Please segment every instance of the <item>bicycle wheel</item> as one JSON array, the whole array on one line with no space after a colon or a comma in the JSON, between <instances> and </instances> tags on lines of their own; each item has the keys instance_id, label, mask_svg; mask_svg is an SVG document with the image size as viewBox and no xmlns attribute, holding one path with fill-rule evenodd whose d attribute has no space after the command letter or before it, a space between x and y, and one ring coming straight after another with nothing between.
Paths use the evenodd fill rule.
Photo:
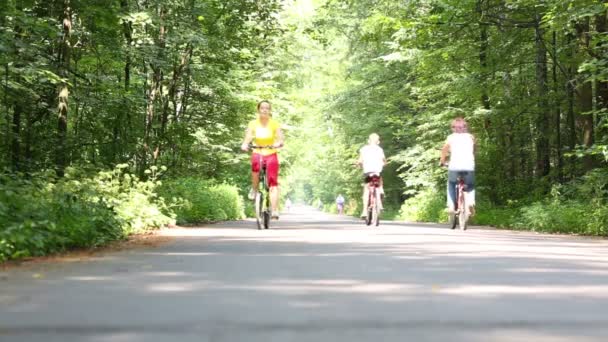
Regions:
<instances>
[{"instance_id":1,"label":"bicycle wheel","mask_svg":"<svg viewBox=\"0 0 608 342\"><path fill-rule=\"evenodd\" d=\"M455 229L458 224L458 216L456 212L452 212L454 213L449 213L449 223L451 227L451 229Z\"/></svg>"},{"instance_id":2,"label":"bicycle wheel","mask_svg":"<svg viewBox=\"0 0 608 342\"><path fill-rule=\"evenodd\" d=\"M381 199L379 193L375 193L376 197L375 205L373 207L372 219L372 223L376 226L379 226L380 220L379 222L380 208Z\"/></svg>"},{"instance_id":3,"label":"bicycle wheel","mask_svg":"<svg viewBox=\"0 0 608 342\"><path fill-rule=\"evenodd\" d=\"M263 214L263 221L264 229L269 229L270 216L271 216L269 211L267 209Z\"/></svg>"},{"instance_id":4,"label":"bicycle wheel","mask_svg":"<svg viewBox=\"0 0 608 342\"><path fill-rule=\"evenodd\" d=\"M454 204L454 208L453 211L448 213L449 217L449 223L451 227L451 229L455 229L458 224L458 200L457 200L456 200ZM455 193L456 199L457 199L458 199L459 192L458 191L458 183L455 188Z\"/></svg>"},{"instance_id":5,"label":"bicycle wheel","mask_svg":"<svg viewBox=\"0 0 608 342\"><path fill-rule=\"evenodd\" d=\"M468 219L466 203L464 193L461 188L460 190L462 191L459 195L459 210L458 221L459 227L462 231L467 229L467 219Z\"/></svg>"},{"instance_id":6,"label":"bicycle wheel","mask_svg":"<svg viewBox=\"0 0 608 342\"><path fill-rule=\"evenodd\" d=\"M256 221L258 229L262 229L263 213L263 206L262 204L264 195L260 192L257 192L255 198L255 205Z\"/></svg>"}]
</instances>

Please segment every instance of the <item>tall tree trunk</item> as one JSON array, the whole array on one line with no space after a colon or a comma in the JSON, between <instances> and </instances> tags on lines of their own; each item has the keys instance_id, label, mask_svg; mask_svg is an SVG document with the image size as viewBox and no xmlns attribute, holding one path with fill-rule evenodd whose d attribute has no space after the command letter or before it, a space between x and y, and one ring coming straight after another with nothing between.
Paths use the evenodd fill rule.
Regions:
<instances>
[{"instance_id":1,"label":"tall tree trunk","mask_svg":"<svg viewBox=\"0 0 608 342\"><path fill-rule=\"evenodd\" d=\"M535 123L537 132L536 147L537 157L536 172L539 177L544 177L550 173L549 119L550 120L548 112L549 108L548 99L548 82L547 59L547 51L543 40L544 30L541 25L541 17L537 14L535 29L536 55L536 72L537 94L538 98L537 103L537 119Z\"/></svg>"},{"instance_id":2,"label":"tall tree trunk","mask_svg":"<svg viewBox=\"0 0 608 342\"><path fill-rule=\"evenodd\" d=\"M598 123L597 138L603 142L607 135L608 131L608 81L604 79L598 81L596 90L597 94L596 100L598 112ZM596 17L596 28L598 35L602 35L606 36L608 33L608 11L605 11ZM598 47L600 49L599 54L604 56L604 60L608 54L608 48ZM604 0L604 4L608 3L608 0Z\"/></svg>"},{"instance_id":3,"label":"tall tree trunk","mask_svg":"<svg viewBox=\"0 0 608 342\"><path fill-rule=\"evenodd\" d=\"M69 90L67 81L62 81L58 87L58 142L56 156L56 164L58 175L63 176L68 160L67 142L68 114L68 102ZM63 17L62 21L63 31L59 52L59 64L58 73L62 78L67 79L70 62L70 52L71 54L70 38L72 30L72 17L70 5L70 0L63 0Z\"/></svg>"},{"instance_id":4,"label":"tall tree trunk","mask_svg":"<svg viewBox=\"0 0 608 342\"><path fill-rule=\"evenodd\" d=\"M124 78L124 89L128 92L130 88L131 71L132 59L131 55L132 33L132 22L127 20L123 21L123 36L124 34L126 48L125 49L125 55ZM122 14L125 15L129 12L129 0L121 0L121 6Z\"/></svg>"},{"instance_id":5,"label":"tall tree trunk","mask_svg":"<svg viewBox=\"0 0 608 342\"><path fill-rule=\"evenodd\" d=\"M152 72L152 81L150 84L148 91L145 126L144 137L144 162L143 167L147 169L147 161L152 145L152 139L155 116L156 101L162 94L162 89L163 71L160 63L152 62L150 64ZM158 38L156 43L158 50L157 58L159 62L164 59L165 35L166 30L164 20L165 12L164 5L159 5L158 13L160 21ZM152 153L153 162L155 162L158 157L159 151L157 147Z\"/></svg>"},{"instance_id":6,"label":"tall tree trunk","mask_svg":"<svg viewBox=\"0 0 608 342\"><path fill-rule=\"evenodd\" d=\"M6 123L6 141L4 142L6 147L6 156L10 155L11 137L11 119L9 107L10 105L8 99L8 94L9 66L8 61L5 65L5 69L4 92L4 101L3 99L5 109L6 119L5 117ZM8 165L8 160L2 160L2 162L6 162Z\"/></svg>"},{"instance_id":7,"label":"tall tree trunk","mask_svg":"<svg viewBox=\"0 0 608 342\"><path fill-rule=\"evenodd\" d=\"M578 116L583 130L582 136L583 140L583 145L589 149L594 143L594 121L592 112L593 108L593 91L591 82L587 81L578 87L578 96L579 108L581 115ZM594 165L592 155L587 155L584 156L583 162L584 170L587 171L592 169Z\"/></svg>"},{"instance_id":8,"label":"tall tree trunk","mask_svg":"<svg viewBox=\"0 0 608 342\"><path fill-rule=\"evenodd\" d=\"M12 168L15 172L21 170L20 164L21 164L20 157L21 159L21 145L20 147L21 135L22 107L18 100L14 106L12 125L11 144L11 156Z\"/></svg>"},{"instance_id":9,"label":"tall tree trunk","mask_svg":"<svg viewBox=\"0 0 608 342\"><path fill-rule=\"evenodd\" d=\"M558 95L559 89L559 84L557 70L558 63L557 54L557 34L554 30L552 34L553 57L552 66L553 88L553 93L555 117L556 143L556 155L557 178L559 182L563 182L563 164L562 145L561 122L561 102Z\"/></svg>"},{"instance_id":10,"label":"tall tree trunk","mask_svg":"<svg viewBox=\"0 0 608 342\"><path fill-rule=\"evenodd\" d=\"M565 89L566 93L567 105L566 121L567 143L568 148L571 154L576 147L577 137L575 113L575 72L576 70L574 60L575 51L576 49L573 34L567 33L566 37L568 46L567 51L568 67L566 84ZM568 168L570 172L570 178L572 178L576 175L577 159L571 156L567 158L569 164Z\"/></svg>"},{"instance_id":11,"label":"tall tree trunk","mask_svg":"<svg viewBox=\"0 0 608 342\"><path fill-rule=\"evenodd\" d=\"M583 131L582 133L583 143L585 147L590 148L594 143L594 120L592 112L593 110L593 85L590 81L584 80L579 84L577 93L578 97L579 121ZM590 20L587 18L576 25L577 33L581 44L583 44L583 49L588 48L590 43L589 28L590 30ZM589 154L586 154L583 159L583 166L585 171L591 170L594 167L593 156Z\"/></svg>"},{"instance_id":12,"label":"tall tree trunk","mask_svg":"<svg viewBox=\"0 0 608 342\"><path fill-rule=\"evenodd\" d=\"M169 85L168 94L168 99L164 103L160 129L157 149L159 155L162 152L167 141L165 133L169 122L169 106L172 102L174 106L173 111L174 115L176 114L179 93L178 88L183 75L190 61L193 47L192 44L188 43L185 50L181 55L178 63L174 65L172 78Z\"/></svg>"}]
</instances>

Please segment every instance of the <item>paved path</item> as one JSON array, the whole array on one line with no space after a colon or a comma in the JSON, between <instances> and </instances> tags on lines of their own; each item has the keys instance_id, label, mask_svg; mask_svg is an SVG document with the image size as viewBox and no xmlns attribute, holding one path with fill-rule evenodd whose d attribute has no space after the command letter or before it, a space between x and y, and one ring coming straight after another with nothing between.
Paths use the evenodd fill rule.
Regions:
<instances>
[{"instance_id":1,"label":"paved path","mask_svg":"<svg viewBox=\"0 0 608 342\"><path fill-rule=\"evenodd\" d=\"M348 341L608 341L608 241L490 230L452 231L436 225L384 224L379 228L370 228L350 219L316 213L300 208L297 212L283 216L273 230L257 231L251 221L227 223L194 229L175 229L164 232L175 237L171 242L156 248L131 250L109 254L83 262L46 264L0 273L0 341L92 341L134 342L173 341Z\"/></svg>"}]
</instances>

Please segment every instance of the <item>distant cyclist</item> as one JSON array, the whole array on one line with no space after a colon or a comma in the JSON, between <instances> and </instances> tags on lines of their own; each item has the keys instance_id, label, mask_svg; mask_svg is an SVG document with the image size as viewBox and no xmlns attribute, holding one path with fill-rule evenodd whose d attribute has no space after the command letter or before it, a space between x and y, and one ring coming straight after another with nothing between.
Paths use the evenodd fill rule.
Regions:
<instances>
[{"instance_id":1,"label":"distant cyclist","mask_svg":"<svg viewBox=\"0 0 608 342\"><path fill-rule=\"evenodd\" d=\"M292 204L291 200L288 197L285 201L285 205L287 213L288 212L290 212Z\"/></svg>"},{"instance_id":2,"label":"distant cyclist","mask_svg":"<svg viewBox=\"0 0 608 342\"><path fill-rule=\"evenodd\" d=\"M342 215L344 210L344 207L345 199L342 195L340 193L336 199L336 203L338 214Z\"/></svg>"},{"instance_id":3,"label":"distant cyclist","mask_svg":"<svg viewBox=\"0 0 608 342\"><path fill-rule=\"evenodd\" d=\"M465 201L469 206L469 212L472 217L475 212L475 160L476 142L474 136L468 132L468 126L464 118L459 117L452 121L451 128L453 133L449 135L442 149L440 161L441 165L446 165L447 156L449 155L447 191L447 202L448 210L452 215L455 210L456 196L455 189L459 172L464 175L465 189Z\"/></svg>"},{"instance_id":4,"label":"distant cyclist","mask_svg":"<svg viewBox=\"0 0 608 342\"><path fill-rule=\"evenodd\" d=\"M373 133L369 135L368 144L360 149L360 155L357 163L362 167L364 176L363 195L363 210L361 217L367 217L367 210L369 195L368 183L371 181L371 177L375 174L380 176L386 161L385 155L383 149L379 146L380 142L379 134ZM380 178L380 183L379 194L384 195L382 178Z\"/></svg>"},{"instance_id":5,"label":"distant cyclist","mask_svg":"<svg viewBox=\"0 0 608 342\"><path fill-rule=\"evenodd\" d=\"M271 118L271 103L265 100L258 103L257 107L258 115L257 119L250 122L246 131L244 139L241 148L244 152L249 150L249 144L253 141L256 146L269 146L274 148L266 149L254 149L251 158L252 180L252 188L248 196L250 200L254 200L259 186L260 156L262 156L262 160L266 165L268 185L270 189L271 215L274 220L279 218L278 204L279 202L279 188L278 184L279 162L277 154L277 148L282 147L284 139L279 123Z\"/></svg>"}]
</instances>

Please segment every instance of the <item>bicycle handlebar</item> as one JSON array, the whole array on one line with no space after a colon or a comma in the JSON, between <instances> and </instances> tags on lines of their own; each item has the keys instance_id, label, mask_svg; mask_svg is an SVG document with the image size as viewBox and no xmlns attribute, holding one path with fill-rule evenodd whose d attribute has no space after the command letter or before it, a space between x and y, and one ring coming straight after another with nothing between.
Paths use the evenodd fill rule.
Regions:
<instances>
[{"instance_id":1,"label":"bicycle handlebar","mask_svg":"<svg viewBox=\"0 0 608 342\"><path fill-rule=\"evenodd\" d=\"M249 144L248 147L254 149L275 149L279 148L283 146L281 143L281 145L277 147L270 145L262 146L258 146L253 144Z\"/></svg>"}]
</instances>

